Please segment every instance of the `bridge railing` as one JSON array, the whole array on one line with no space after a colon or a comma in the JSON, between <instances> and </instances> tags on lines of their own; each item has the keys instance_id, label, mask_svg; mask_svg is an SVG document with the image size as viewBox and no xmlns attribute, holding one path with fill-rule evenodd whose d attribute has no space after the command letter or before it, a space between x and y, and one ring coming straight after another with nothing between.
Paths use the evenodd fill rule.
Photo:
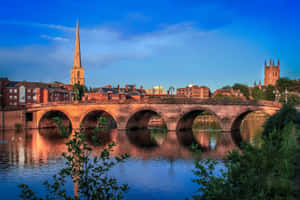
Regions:
<instances>
[{"instance_id":1,"label":"bridge railing","mask_svg":"<svg viewBox=\"0 0 300 200\"><path fill-rule=\"evenodd\" d=\"M84 101L62 102L50 102L46 104L34 104L28 105L25 107L29 108L44 107L50 106L67 105L73 104L71 105L78 105L99 104L192 104L213 105L249 105L278 107L282 107L282 103L269 101L259 100L260 101L254 100L239 100L241 99L233 100L227 100L205 99L186 99L165 98L161 99L155 98L154 99L132 100L134 99L118 100L103 100L99 101L95 100Z\"/></svg>"}]
</instances>

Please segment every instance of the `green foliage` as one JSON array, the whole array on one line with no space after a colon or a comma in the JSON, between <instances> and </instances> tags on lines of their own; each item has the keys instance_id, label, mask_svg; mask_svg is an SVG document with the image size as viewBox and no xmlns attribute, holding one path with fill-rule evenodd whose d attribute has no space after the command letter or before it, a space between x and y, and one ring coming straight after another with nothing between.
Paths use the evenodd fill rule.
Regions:
<instances>
[{"instance_id":1,"label":"green foliage","mask_svg":"<svg viewBox=\"0 0 300 200\"><path fill-rule=\"evenodd\" d=\"M257 87L255 87L251 89L252 95L252 97L256 100L262 100L266 99L266 97L265 92Z\"/></svg>"},{"instance_id":2,"label":"green foliage","mask_svg":"<svg viewBox=\"0 0 300 200\"><path fill-rule=\"evenodd\" d=\"M238 100L236 101L242 100L242 98L235 96L231 95L233 96L223 95L219 93L220 94L215 95L213 99L221 101L231 101Z\"/></svg>"},{"instance_id":3,"label":"green foliage","mask_svg":"<svg viewBox=\"0 0 300 200\"><path fill-rule=\"evenodd\" d=\"M268 85L265 91L265 100L274 101L275 99L275 94L273 92L275 89L275 87L271 85Z\"/></svg>"},{"instance_id":4,"label":"green foliage","mask_svg":"<svg viewBox=\"0 0 300 200\"><path fill-rule=\"evenodd\" d=\"M54 81L53 83L60 84L64 84L62 82L58 81Z\"/></svg>"},{"instance_id":5,"label":"green foliage","mask_svg":"<svg viewBox=\"0 0 300 200\"><path fill-rule=\"evenodd\" d=\"M60 135L63 137L68 137L69 135L68 127L63 125L62 119L59 117L54 117L52 118L53 122L54 122L56 123L60 132Z\"/></svg>"},{"instance_id":6,"label":"green foliage","mask_svg":"<svg viewBox=\"0 0 300 200\"><path fill-rule=\"evenodd\" d=\"M270 133L275 129L276 130L282 131L287 124L291 123L295 123L297 118L297 112L295 108L291 105L287 104L285 104L277 113L268 118L263 127L264 127L263 133L262 134L263 136L267 136Z\"/></svg>"},{"instance_id":7,"label":"green foliage","mask_svg":"<svg viewBox=\"0 0 300 200\"><path fill-rule=\"evenodd\" d=\"M213 200L217 199L228 200L241 200L239 199L256 200L260 199L269 200L292 200L296 199L296 189L292 180L295 169L296 141L297 134L292 120L294 117L286 115L288 111L293 113L291 106L284 106L277 116L272 119L267 121L265 126L268 131L263 138L260 148L247 143L243 144L241 148L242 153L235 149L227 155L225 159L224 168L217 177L214 172L217 171L222 162L210 159L200 160L196 160L194 174L198 177L194 181L199 185L198 194L192 197L196 200ZM282 120L281 125L274 124L278 119Z\"/></svg>"},{"instance_id":8,"label":"green foliage","mask_svg":"<svg viewBox=\"0 0 300 200\"><path fill-rule=\"evenodd\" d=\"M118 200L123 198L123 194L129 189L127 184L119 186L116 179L109 176L107 174L112 167L118 163L122 162L129 156L126 154L119 157L111 158L109 154L113 151L112 148L116 145L113 143L103 150L99 156L91 157L91 147L88 146L85 141L85 135L76 131L72 137L66 144L69 150L61 155L66 159L66 167L62 169L56 174L53 177L53 181L49 182L48 180L43 183L47 191L44 198L36 197L35 193L25 184L18 185L22 190L20 198L24 200L43 199L79 200L83 199L92 200ZM69 196L65 187L66 182L66 178L72 178L74 185L74 195ZM60 120L56 117L54 120L63 131L65 130L62 125Z\"/></svg>"},{"instance_id":9,"label":"green foliage","mask_svg":"<svg viewBox=\"0 0 300 200\"><path fill-rule=\"evenodd\" d=\"M14 125L16 132L20 132L22 128L22 125L18 123L15 123Z\"/></svg>"},{"instance_id":10,"label":"green foliage","mask_svg":"<svg viewBox=\"0 0 300 200\"><path fill-rule=\"evenodd\" d=\"M288 94L288 104L295 105L300 105L300 96L295 94Z\"/></svg>"},{"instance_id":11,"label":"green foliage","mask_svg":"<svg viewBox=\"0 0 300 200\"><path fill-rule=\"evenodd\" d=\"M294 82L288 78L279 78L281 79L277 80L276 84L276 88L278 88L280 92L283 92L286 88L290 88L293 84L294 86Z\"/></svg>"},{"instance_id":12,"label":"green foliage","mask_svg":"<svg viewBox=\"0 0 300 200\"><path fill-rule=\"evenodd\" d=\"M240 90L241 94L242 92L244 96L248 99L249 99L249 89L247 85L241 84L235 83L237 84L234 84L232 88L235 90Z\"/></svg>"},{"instance_id":13,"label":"green foliage","mask_svg":"<svg viewBox=\"0 0 300 200\"><path fill-rule=\"evenodd\" d=\"M231 86L229 85L227 85L223 87L221 88L224 89L230 90L231 88Z\"/></svg>"},{"instance_id":14,"label":"green foliage","mask_svg":"<svg viewBox=\"0 0 300 200\"><path fill-rule=\"evenodd\" d=\"M82 100L82 98L84 95L84 94L87 90L86 86L78 84L76 84L73 86L74 100Z\"/></svg>"}]
</instances>

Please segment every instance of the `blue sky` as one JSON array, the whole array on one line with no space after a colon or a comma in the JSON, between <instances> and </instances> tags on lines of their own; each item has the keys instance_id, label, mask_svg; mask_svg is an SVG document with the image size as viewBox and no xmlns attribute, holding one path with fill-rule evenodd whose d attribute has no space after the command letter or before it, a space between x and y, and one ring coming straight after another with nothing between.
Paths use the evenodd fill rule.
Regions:
<instances>
[{"instance_id":1,"label":"blue sky","mask_svg":"<svg viewBox=\"0 0 300 200\"><path fill-rule=\"evenodd\" d=\"M206 85L214 90L225 85L231 85L237 82L252 85L254 81L263 81L263 69L265 60L274 59L277 64L277 59L281 61L281 77L300 78L300 23L300 5L297 1L281 0L202 0L153 0L149 1L131 0L122 1L86 0L16 1L1 1L0 14L0 76L8 77L12 80L24 80L50 82L55 80L68 83L73 60L76 18L79 17L82 59L82 63L85 68L86 85L94 87L110 84L115 85L134 84L138 86L151 87L155 85L183 87L189 84Z\"/></svg>"}]
</instances>

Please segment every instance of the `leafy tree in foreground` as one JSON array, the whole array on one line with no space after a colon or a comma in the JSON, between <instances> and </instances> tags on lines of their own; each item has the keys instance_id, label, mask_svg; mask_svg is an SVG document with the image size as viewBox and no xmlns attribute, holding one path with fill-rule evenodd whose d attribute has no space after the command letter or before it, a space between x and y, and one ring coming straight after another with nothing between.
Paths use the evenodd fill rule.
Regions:
<instances>
[{"instance_id":1,"label":"leafy tree in foreground","mask_svg":"<svg viewBox=\"0 0 300 200\"><path fill-rule=\"evenodd\" d=\"M296 194L296 189L292 180L295 170L296 141L297 133L293 123L294 117L285 115L288 113L294 114L294 108L286 105L278 114L273 117L277 120L271 118L266 122L265 129L269 131L264 135L260 148L253 146L249 143L245 143L241 149L242 153L235 149L227 155L224 162L224 169L218 176L214 173L222 163L213 159L195 160L196 170L193 171L198 178L194 181L199 185L198 194L192 197L195 200L213 200L217 199L228 200L241 200L239 199L256 200L260 199L269 200L292 200L297 199ZM280 119L283 121L276 121ZM275 124L275 122L280 124Z\"/></svg>"},{"instance_id":2,"label":"leafy tree in foreground","mask_svg":"<svg viewBox=\"0 0 300 200\"><path fill-rule=\"evenodd\" d=\"M110 153L115 145L114 142L101 152L100 156L95 156L91 159L91 149L85 142L85 135L76 131L72 137L66 144L68 147L68 151L62 155L66 160L66 167L62 169L56 174L53 177L53 182L44 181L47 192L44 198L38 197L35 194L27 185L23 184L19 185L22 191L20 198L24 200L33 200L40 199L38 200L48 199L77 200L87 199L85 200L107 200L111 199L113 200L122 199L124 193L128 190L127 184L119 186L115 178L108 177L107 174L112 167L118 163L123 161L129 156L125 154L119 157L111 158ZM67 178L72 179L75 187L75 194L70 196L67 192L65 186ZM66 136L66 130L57 118L55 120L59 126L63 136Z\"/></svg>"}]
</instances>

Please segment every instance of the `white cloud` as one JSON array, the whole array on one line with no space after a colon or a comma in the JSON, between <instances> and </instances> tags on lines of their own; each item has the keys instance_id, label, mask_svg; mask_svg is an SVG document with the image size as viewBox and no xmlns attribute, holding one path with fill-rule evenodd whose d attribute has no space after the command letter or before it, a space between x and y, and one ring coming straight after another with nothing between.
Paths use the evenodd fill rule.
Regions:
<instances>
[{"instance_id":1,"label":"white cloud","mask_svg":"<svg viewBox=\"0 0 300 200\"><path fill-rule=\"evenodd\" d=\"M82 64L86 67L90 68L95 67L105 67L119 62L123 60L138 59L151 56L162 55L171 51L175 48L180 48L192 44L196 39L205 35L205 33L194 28L193 23L187 22L178 24L166 26L162 26L160 30L138 35L126 36L117 30L110 29L106 27L81 28L80 33L82 57ZM74 28L58 25L31 23L20 23L14 22L15 25L19 24L31 26L40 26L62 30L62 36L51 36L44 34L39 37L52 41L51 45L45 46L40 45L9 48L4 47L0 49L0 68L5 71L6 67L13 69L14 73L22 73L22 67L27 69L40 70L41 76L46 70L49 76L57 77L55 69L62 69L62 72L67 72L72 64L75 37ZM63 79L67 79L65 76Z\"/></svg>"},{"instance_id":2,"label":"white cloud","mask_svg":"<svg viewBox=\"0 0 300 200\"><path fill-rule=\"evenodd\" d=\"M46 35L41 35L41 38L44 38L49 40L60 41L69 41L69 39L68 38L60 37L54 37Z\"/></svg>"}]
</instances>

